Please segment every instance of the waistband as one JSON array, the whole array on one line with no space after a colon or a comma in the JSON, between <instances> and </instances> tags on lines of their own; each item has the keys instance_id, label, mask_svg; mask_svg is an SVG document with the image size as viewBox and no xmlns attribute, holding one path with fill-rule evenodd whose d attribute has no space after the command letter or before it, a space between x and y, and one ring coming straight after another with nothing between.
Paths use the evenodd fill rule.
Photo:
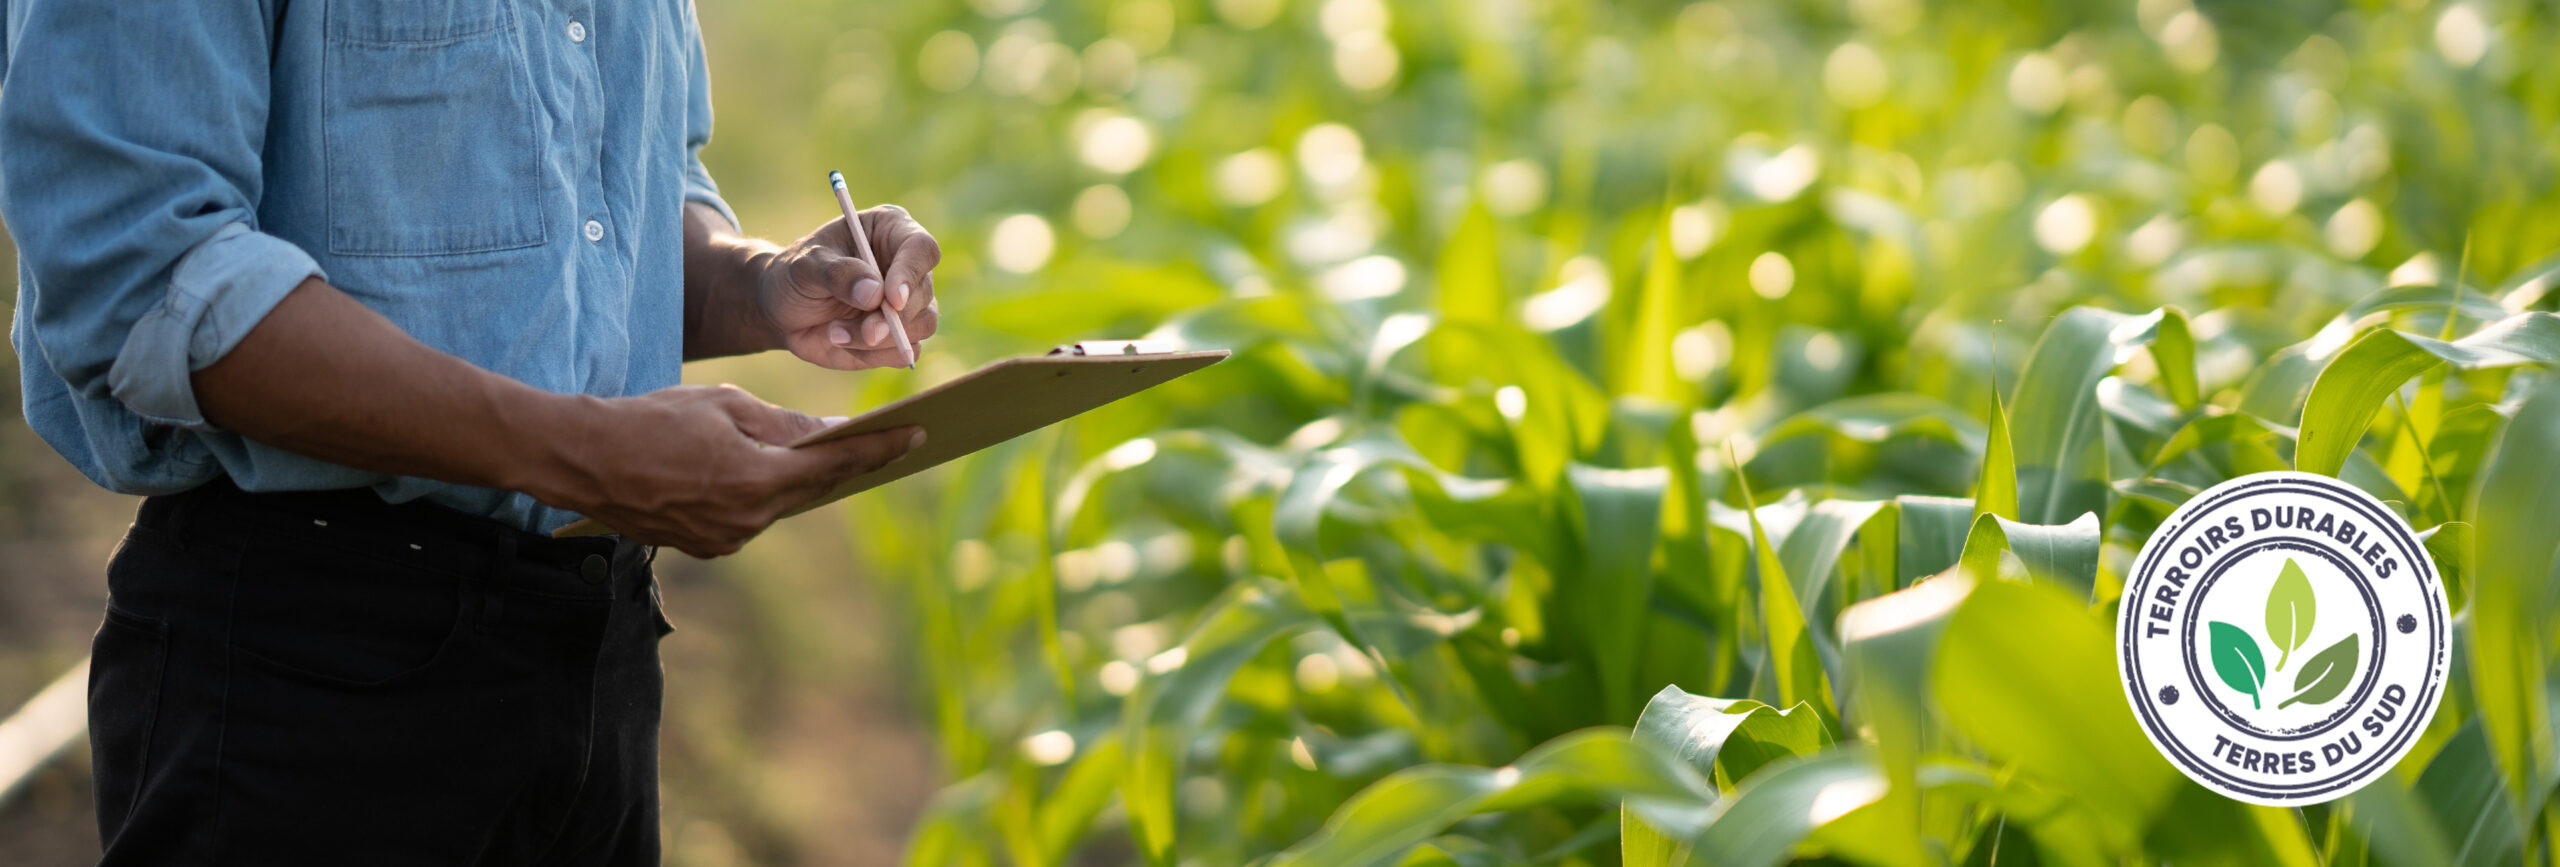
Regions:
<instances>
[{"instance_id":1,"label":"waistband","mask_svg":"<svg viewBox=\"0 0 2560 867\"><path fill-rule=\"evenodd\" d=\"M635 590L646 591L655 550L618 535L555 538L423 501L389 504L369 489L278 492L244 492L226 477L180 493L145 498L135 524L170 537L190 549L234 558L257 542L314 544L472 579L492 580L551 595L614 599L636 573Z\"/></svg>"}]
</instances>

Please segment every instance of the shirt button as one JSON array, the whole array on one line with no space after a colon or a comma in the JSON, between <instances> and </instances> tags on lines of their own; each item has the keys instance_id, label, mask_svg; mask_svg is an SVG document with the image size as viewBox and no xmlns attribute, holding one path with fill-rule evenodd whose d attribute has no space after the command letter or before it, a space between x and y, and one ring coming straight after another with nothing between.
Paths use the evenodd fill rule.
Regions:
<instances>
[{"instance_id":1,"label":"shirt button","mask_svg":"<svg viewBox=\"0 0 2560 867\"><path fill-rule=\"evenodd\" d=\"M608 577L608 563L604 557L592 554L585 557L580 564L580 577L586 583L591 585L600 584Z\"/></svg>"},{"instance_id":2,"label":"shirt button","mask_svg":"<svg viewBox=\"0 0 2560 867\"><path fill-rule=\"evenodd\" d=\"M587 29L582 22L571 20L567 26L567 34L573 43L583 43L587 35Z\"/></svg>"},{"instance_id":3,"label":"shirt button","mask_svg":"<svg viewBox=\"0 0 2560 867\"><path fill-rule=\"evenodd\" d=\"M594 220L590 220L585 223L584 228L585 237L592 242L599 241L603 238L604 228L600 222Z\"/></svg>"}]
</instances>

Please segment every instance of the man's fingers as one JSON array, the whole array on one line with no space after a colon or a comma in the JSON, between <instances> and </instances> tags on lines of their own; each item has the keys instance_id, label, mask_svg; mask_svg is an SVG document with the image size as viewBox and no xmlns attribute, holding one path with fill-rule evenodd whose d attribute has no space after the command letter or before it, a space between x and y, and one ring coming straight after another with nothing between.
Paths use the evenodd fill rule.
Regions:
<instances>
[{"instance_id":1,"label":"man's fingers","mask_svg":"<svg viewBox=\"0 0 2560 867\"><path fill-rule=\"evenodd\" d=\"M805 469L828 489L838 483L875 470L905 455L912 449L922 445L926 437L922 427L907 426L882 431L851 436L792 450L793 455L812 464Z\"/></svg>"},{"instance_id":2,"label":"man's fingers","mask_svg":"<svg viewBox=\"0 0 2560 867\"><path fill-rule=\"evenodd\" d=\"M876 268L846 252L822 247L811 247L795 264L804 293L836 299L858 309L877 309L884 299L884 285Z\"/></svg>"},{"instance_id":3,"label":"man's fingers","mask_svg":"<svg viewBox=\"0 0 2560 867\"><path fill-rule=\"evenodd\" d=\"M887 300L894 309L911 312L915 306L930 301L930 272L940 264L942 254L937 241L921 227L910 222L905 225L894 251L888 254L888 266L885 277L888 288Z\"/></svg>"},{"instance_id":4,"label":"man's fingers","mask_svg":"<svg viewBox=\"0 0 2560 867\"><path fill-rule=\"evenodd\" d=\"M938 304L929 300L920 310L912 310L904 317L905 327L911 340L919 344L925 339L935 333L938 325Z\"/></svg>"}]
</instances>

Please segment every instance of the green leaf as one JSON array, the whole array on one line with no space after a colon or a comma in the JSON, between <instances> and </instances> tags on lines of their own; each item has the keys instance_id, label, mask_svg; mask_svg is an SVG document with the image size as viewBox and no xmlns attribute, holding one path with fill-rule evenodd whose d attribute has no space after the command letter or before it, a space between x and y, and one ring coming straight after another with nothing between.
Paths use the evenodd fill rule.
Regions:
<instances>
[{"instance_id":1,"label":"green leaf","mask_svg":"<svg viewBox=\"0 0 2560 867\"><path fill-rule=\"evenodd\" d=\"M2427 766L2415 788L2416 800L2427 808L2442 831L2442 843L2453 848L2454 856L2429 862L2439 864L2485 865L2516 864L2523 847L2523 833L2513 804L2501 784L2495 758L2481 720L2476 719L2464 725Z\"/></svg>"},{"instance_id":2,"label":"green leaf","mask_svg":"<svg viewBox=\"0 0 2560 867\"><path fill-rule=\"evenodd\" d=\"M2545 625L2555 598L2555 552L2560 552L2560 534L2552 531L2551 516L2560 514L2560 387L2545 382L2524 398L2482 469L2470 510L2476 566L2468 575L2473 633L2470 662L2476 712L2512 793L2538 802L2560 774L2555 755Z\"/></svg>"},{"instance_id":3,"label":"green leaf","mask_svg":"<svg viewBox=\"0 0 2560 867\"><path fill-rule=\"evenodd\" d=\"M1958 563L1976 516L1974 502L1968 499L1911 495L1894 498L1898 515L1896 587L1906 587L1922 576L1937 574Z\"/></svg>"},{"instance_id":4,"label":"green leaf","mask_svg":"<svg viewBox=\"0 0 2560 867\"><path fill-rule=\"evenodd\" d=\"M1938 710L1950 728L1984 751L2016 766L2020 774L2058 789L2089 808L2115 848L2130 852L2185 781L2148 742L2122 695L2117 674L2112 626L2067 592L2043 583L1976 582L1945 626L1929 677ZM1950 580L1942 577L1920 585L1926 587Z\"/></svg>"},{"instance_id":5,"label":"green leaf","mask_svg":"<svg viewBox=\"0 0 2560 867\"><path fill-rule=\"evenodd\" d=\"M1438 276L1438 306L1443 317L1452 322L1497 323L1507 319L1509 312L1508 294L1501 278L1498 228L1490 212L1479 202L1467 208L1439 258Z\"/></svg>"},{"instance_id":6,"label":"green leaf","mask_svg":"<svg viewBox=\"0 0 2560 867\"><path fill-rule=\"evenodd\" d=\"M2188 316L2182 309L2172 306L2163 308L2158 334L2151 347L2151 353L2158 371L2160 384L2182 413L2194 413L2202 398L2196 363L2196 351Z\"/></svg>"},{"instance_id":7,"label":"green leaf","mask_svg":"<svg viewBox=\"0 0 2560 867\"><path fill-rule=\"evenodd\" d=\"M1995 393L1995 405L1990 421L1988 438L1974 495L1977 515L1988 514L2014 520L2019 519L2018 475L2005 404Z\"/></svg>"},{"instance_id":8,"label":"green leaf","mask_svg":"<svg viewBox=\"0 0 2560 867\"><path fill-rule=\"evenodd\" d=\"M1849 747L1781 761L1752 778L1732 797L1718 803L1707 830L1697 841L1686 864L1751 867L1782 863L1811 833L1886 799L1891 790L1871 751L1863 747ZM1904 852L1909 863L1919 863L1919 852Z\"/></svg>"},{"instance_id":9,"label":"green leaf","mask_svg":"<svg viewBox=\"0 0 2560 867\"><path fill-rule=\"evenodd\" d=\"M2272 670L2282 671L2291 652L2304 644L2314 626L2316 615L2316 597L2305 573L2293 559L2288 557L2277 579L2270 589L2265 611L2267 635L2279 651L2279 658Z\"/></svg>"},{"instance_id":10,"label":"green leaf","mask_svg":"<svg viewBox=\"0 0 2560 867\"><path fill-rule=\"evenodd\" d=\"M1814 753L1833 741L1811 704L1802 702L1783 711L1757 701L1692 695L1676 686L1667 686L1648 703L1636 726L1634 736L1686 762L1702 774L1712 776L1721 771L1725 780L1740 781L1775 759Z\"/></svg>"},{"instance_id":11,"label":"green leaf","mask_svg":"<svg viewBox=\"0 0 2560 867\"><path fill-rule=\"evenodd\" d=\"M1754 561L1759 575L1762 626L1767 643L1767 658L1780 703L1791 706L1809 700L1828 718L1836 718L1829 679L1823 660L1784 567L1762 524L1747 483L1737 477L1736 484L1742 495L1751 532Z\"/></svg>"},{"instance_id":12,"label":"green leaf","mask_svg":"<svg viewBox=\"0 0 2560 867\"><path fill-rule=\"evenodd\" d=\"M1570 627L1586 648L1600 678L1603 706L1598 718L1620 723L1631 719L1634 674L1643 637L1643 613L1652 594L1653 576L1651 562L1661 522L1660 513L1670 474L1661 467L1638 470L1603 469L1576 464L1569 466L1569 481L1581 513L1582 575L1558 600Z\"/></svg>"},{"instance_id":13,"label":"green leaf","mask_svg":"<svg viewBox=\"0 0 2560 867\"><path fill-rule=\"evenodd\" d=\"M1049 863L1061 863L1071 851L1076 841L1084 837L1096 817L1109 804L1127 764L1118 737L1107 737L1082 750L1055 789L1039 805L1035 821L1040 849Z\"/></svg>"},{"instance_id":14,"label":"green leaf","mask_svg":"<svg viewBox=\"0 0 2560 867\"><path fill-rule=\"evenodd\" d=\"M1670 220L1671 208L1666 208L1654 237L1628 332L1620 343L1620 374L1616 379L1618 393L1637 395L1676 404L1694 401L1701 396L1699 389L1679 379L1675 371L1672 344L1680 324L1678 308L1682 297L1681 264L1673 251Z\"/></svg>"},{"instance_id":15,"label":"green leaf","mask_svg":"<svg viewBox=\"0 0 2560 867\"><path fill-rule=\"evenodd\" d=\"M1897 792L1917 793L1920 758L1932 713L1934 665L1944 630L1976 582L1960 572L1924 580L1906 589L1862 601L1844 610L1838 621L1848 676L1862 728L1871 728L1880 760ZM1916 797L1897 796L1899 800L1916 802Z\"/></svg>"},{"instance_id":16,"label":"green leaf","mask_svg":"<svg viewBox=\"0 0 2560 867\"><path fill-rule=\"evenodd\" d=\"M2057 526L2026 524L1986 514L1976 519L1959 561L1978 578L1988 580L1999 576L2002 552L2011 552L2026 569L2028 578L2063 588L2084 599L2092 595L2102 546L2101 527L2095 515L2083 514L2071 523Z\"/></svg>"},{"instance_id":17,"label":"green leaf","mask_svg":"<svg viewBox=\"0 0 2560 867\"><path fill-rule=\"evenodd\" d=\"M2257 708L2266 672L2265 662L2255 639L2239 627L2220 621L2211 621L2209 625L2211 658L2217 675L2233 689L2249 696Z\"/></svg>"},{"instance_id":18,"label":"green leaf","mask_svg":"<svg viewBox=\"0 0 2560 867\"><path fill-rule=\"evenodd\" d=\"M1174 849L1175 789L1184 750L1193 743L1193 733L1211 711L1239 669L1272 640L1310 626L1313 616L1290 596L1269 591L1257 583L1236 584L1204 612L1198 624L1168 660L1173 666L1162 675L1148 677L1130 697L1124 716L1129 764L1121 783L1121 798L1128 811L1132 832L1151 862L1169 862Z\"/></svg>"},{"instance_id":19,"label":"green leaf","mask_svg":"<svg viewBox=\"0 0 2560 867\"><path fill-rule=\"evenodd\" d=\"M1393 864L1408 851L1470 815L1551 805L1622 799L1646 817L1702 814L1716 799L1711 785L1690 767L1628 736L1625 729L1597 728L1565 735L1531 750L1512 765L1500 768L1424 765L1395 772L1359 792L1337 809L1320 830L1270 860L1268 867L1354 867Z\"/></svg>"},{"instance_id":20,"label":"green leaf","mask_svg":"<svg viewBox=\"0 0 2560 867\"><path fill-rule=\"evenodd\" d=\"M2456 863L2445 833L2439 830L2439 816L2444 808L2431 799L2418 796L2398 774L2387 774L2346 797L2342 802L2349 831L2366 842L2380 863L2402 867L2431 867ZM2495 769L2482 767L2478 776L2493 795L2499 789ZM2485 742L2480 742L2480 756L2486 757ZM2442 754L2430 768L2443 761Z\"/></svg>"},{"instance_id":21,"label":"green leaf","mask_svg":"<svg viewBox=\"0 0 2560 867\"><path fill-rule=\"evenodd\" d=\"M2304 403L2296 470L2337 476L2387 397L2410 379L2446 363L2464 371L2533 364L2560 365L2560 314L2523 313L2495 322L2460 340L2449 342L2393 330L2375 330L2359 338L2322 368Z\"/></svg>"},{"instance_id":22,"label":"green leaf","mask_svg":"<svg viewBox=\"0 0 2560 867\"><path fill-rule=\"evenodd\" d=\"M2278 710L2297 704L2324 704L2337 698L2351 682L2357 665L2361 637L2351 633L2344 639L2312 656L2296 674L2294 681L2295 695L2278 705Z\"/></svg>"},{"instance_id":23,"label":"green leaf","mask_svg":"<svg viewBox=\"0 0 2560 867\"><path fill-rule=\"evenodd\" d=\"M1796 598L1805 606L1806 624L1824 655L1826 666L1836 668L1837 660L1830 651L1836 646L1830 635L1828 613L1837 607L1839 595L1831 584L1846 549L1861 533L1881 534L1890 530L1889 501L1830 499L1814 503L1778 546L1779 558Z\"/></svg>"},{"instance_id":24,"label":"green leaf","mask_svg":"<svg viewBox=\"0 0 2560 867\"><path fill-rule=\"evenodd\" d=\"M2084 512L2105 513L2109 491L2101 427L2105 424L2097 396L2099 383L2136 349L2154 341L2163 315L2159 310L2138 317L2084 306L2062 312L2038 340L2016 385L2011 424L2019 483L2019 519L2030 523L2061 524Z\"/></svg>"}]
</instances>

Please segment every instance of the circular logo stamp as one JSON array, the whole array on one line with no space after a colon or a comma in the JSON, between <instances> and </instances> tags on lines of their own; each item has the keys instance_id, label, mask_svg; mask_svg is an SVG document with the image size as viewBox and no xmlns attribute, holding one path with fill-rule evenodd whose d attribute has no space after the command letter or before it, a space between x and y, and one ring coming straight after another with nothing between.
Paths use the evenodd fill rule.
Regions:
<instances>
[{"instance_id":1,"label":"circular logo stamp","mask_svg":"<svg viewBox=\"0 0 2560 867\"><path fill-rule=\"evenodd\" d=\"M2231 798L2262 805L2294 806L2342 798L2390 769L2412 746L2437 708L2447 674L2450 619L2436 564L2409 525L2373 496L2332 478L2294 471L2246 475L2212 487L2177 508L2144 545L2128 577L2118 617L2119 667L2127 696L2150 741L2188 777Z\"/></svg>"}]
</instances>

